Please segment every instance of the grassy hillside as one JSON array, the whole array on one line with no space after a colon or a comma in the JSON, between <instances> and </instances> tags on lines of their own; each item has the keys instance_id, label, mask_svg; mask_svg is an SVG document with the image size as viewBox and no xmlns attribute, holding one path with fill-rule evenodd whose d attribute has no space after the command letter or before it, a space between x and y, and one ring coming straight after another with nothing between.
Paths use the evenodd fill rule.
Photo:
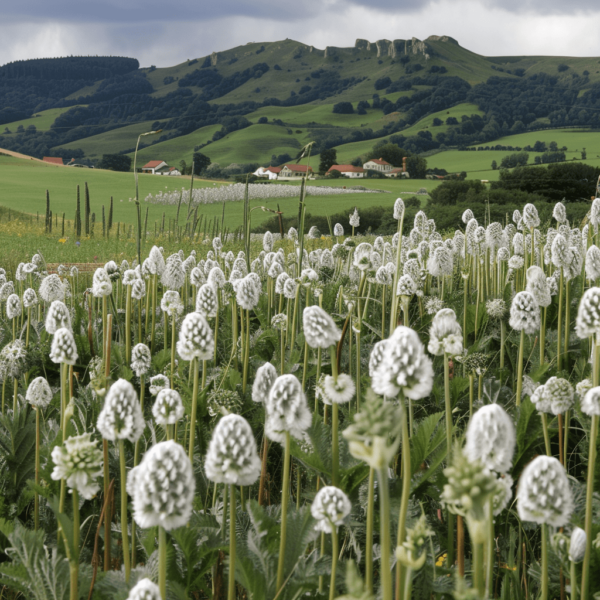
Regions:
<instances>
[{"instance_id":1,"label":"grassy hillside","mask_svg":"<svg viewBox=\"0 0 600 600\"><path fill-rule=\"evenodd\" d=\"M45 131L49 130L51 126L59 115L60 115L71 109L73 107L64 107L62 108L54 108L39 112L27 119L16 121L2 125L1 129L7 128L14 134L20 125L25 129L31 125L35 126L38 131Z\"/></svg>"}]
</instances>

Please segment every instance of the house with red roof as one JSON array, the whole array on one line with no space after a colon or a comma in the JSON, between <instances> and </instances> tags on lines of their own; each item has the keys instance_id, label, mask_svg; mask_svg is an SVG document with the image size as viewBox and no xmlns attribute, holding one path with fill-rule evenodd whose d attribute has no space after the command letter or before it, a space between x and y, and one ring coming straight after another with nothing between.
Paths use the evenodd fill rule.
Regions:
<instances>
[{"instance_id":1,"label":"house with red roof","mask_svg":"<svg viewBox=\"0 0 600 600\"><path fill-rule=\"evenodd\" d=\"M306 175L311 175L313 171L312 168L306 165L292 164L286 164L282 166L278 176L279 179L288 179L293 178L302 177Z\"/></svg>"},{"instance_id":2,"label":"house with red roof","mask_svg":"<svg viewBox=\"0 0 600 600\"><path fill-rule=\"evenodd\" d=\"M48 157L44 156L43 158L43 162L45 162L56 165L63 165L63 159L60 157Z\"/></svg>"},{"instance_id":3,"label":"house with red roof","mask_svg":"<svg viewBox=\"0 0 600 600\"><path fill-rule=\"evenodd\" d=\"M365 178L365 168L352 165L332 165L326 173L326 175L330 175L332 172L336 171L340 173L344 176L350 178Z\"/></svg>"},{"instance_id":4,"label":"house with red roof","mask_svg":"<svg viewBox=\"0 0 600 600\"><path fill-rule=\"evenodd\" d=\"M270 166L268 167L260 167L254 172L252 174L258 177L266 178L270 180L276 180L278 177L282 167L276 167Z\"/></svg>"},{"instance_id":5,"label":"house with red roof","mask_svg":"<svg viewBox=\"0 0 600 600\"><path fill-rule=\"evenodd\" d=\"M158 160L148 161L148 163L142 167L142 173L161 174L168 172L169 168L168 164L164 161Z\"/></svg>"},{"instance_id":6,"label":"house with red roof","mask_svg":"<svg viewBox=\"0 0 600 600\"><path fill-rule=\"evenodd\" d=\"M384 173L391 171L394 168L391 164L381 158L377 159L372 159L363 164L363 169L367 170L371 170L378 171Z\"/></svg>"}]
</instances>

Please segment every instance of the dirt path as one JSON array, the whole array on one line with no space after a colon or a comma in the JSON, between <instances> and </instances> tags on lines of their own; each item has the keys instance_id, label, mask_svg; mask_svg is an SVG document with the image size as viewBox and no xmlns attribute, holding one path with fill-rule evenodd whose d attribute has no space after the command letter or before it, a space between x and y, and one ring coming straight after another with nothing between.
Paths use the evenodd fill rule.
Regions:
<instances>
[{"instance_id":1,"label":"dirt path","mask_svg":"<svg viewBox=\"0 0 600 600\"><path fill-rule=\"evenodd\" d=\"M30 160L50 165L51 163L44 162L43 160L39 159L26 155L16 152L0 148L0 154L3 154L17 158L26 160ZM62 166L64 167L68 165L52 165L55 166Z\"/></svg>"}]
</instances>

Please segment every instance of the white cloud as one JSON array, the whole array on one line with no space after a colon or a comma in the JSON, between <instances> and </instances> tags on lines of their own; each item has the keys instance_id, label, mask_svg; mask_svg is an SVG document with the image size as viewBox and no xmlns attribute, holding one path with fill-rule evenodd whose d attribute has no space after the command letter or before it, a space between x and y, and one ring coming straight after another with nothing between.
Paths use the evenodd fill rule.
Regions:
<instances>
[{"instance_id":1,"label":"white cloud","mask_svg":"<svg viewBox=\"0 0 600 600\"><path fill-rule=\"evenodd\" d=\"M365 38L373 42L379 39L425 38L432 34L453 36L463 47L486 56L518 55L600 56L600 39L594 35L581 35L589 29L590 15L584 8L568 14L542 14L526 2L518 15L505 8L496 8L491 0L441 0L427 4L421 10L402 13L400 9L384 12L356 3L327 0L321 3L322 11L305 10L293 21L243 16L215 17L208 20L150 21L137 24L129 20L119 23L79 22L63 20L50 21L16 15L0 24L0 64L30 58L72 55L102 54L123 55L138 58L142 65L170 66L191 58L204 56L213 51L221 51L252 41L273 41L290 38L321 48L328 46L353 46L355 38ZM585 7L584 0L578 4Z\"/></svg>"}]
</instances>

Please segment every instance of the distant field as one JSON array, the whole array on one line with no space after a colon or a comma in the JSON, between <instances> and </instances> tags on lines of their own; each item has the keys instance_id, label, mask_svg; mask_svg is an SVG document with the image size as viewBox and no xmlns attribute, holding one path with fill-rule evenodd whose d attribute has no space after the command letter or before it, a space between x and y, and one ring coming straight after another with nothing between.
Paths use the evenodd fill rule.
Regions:
<instances>
[{"instance_id":1,"label":"distant field","mask_svg":"<svg viewBox=\"0 0 600 600\"><path fill-rule=\"evenodd\" d=\"M3 193L0 197L0 204L31 214L45 214L45 189L50 191L51 209L60 219L64 211L68 220L73 218L76 202L76 186L80 184L82 202L84 185L87 180L89 186L92 212L96 213L97 222L101 222L102 205L108 210L111 194L114 198L114 222L134 223L136 219L133 197L135 191L133 174L98 170L60 168L8 157L0 156L0 179L3 185ZM330 181L310 181L309 185L322 185L341 186L361 185L370 189L386 190L391 193L351 194L335 197L307 197L307 211L317 216L350 210L355 206L361 207L387 205L391 210L396 197L407 196L423 187L431 191L439 182L426 180L377 180L351 181L338 179ZM141 201L149 194L167 190L171 191L189 187L189 177L168 177L141 175L139 179ZM142 203L143 215L149 206L149 229L153 228L154 221L160 221L164 212L168 218L175 218L176 207ZM252 203L257 206L264 205L275 209L278 203L285 215L294 214L297 209L297 198L287 199L256 200ZM226 208L226 225L232 229L242 224L242 203L227 203ZM198 212L208 219L221 216L222 204L203 205ZM257 224L271 217L271 213L255 210L251 221ZM230 185L204 180L195 180L195 187Z\"/></svg>"},{"instance_id":2,"label":"distant field","mask_svg":"<svg viewBox=\"0 0 600 600\"><path fill-rule=\"evenodd\" d=\"M7 128L14 134L19 126L23 126L26 130L31 125L35 125L36 129L40 131L48 131L57 117L75 107L65 107L63 108L58 108L50 109L36 113L33 117L26 119L9 123L2 125L1 131Z\"/></svg>"}]
</instances>

